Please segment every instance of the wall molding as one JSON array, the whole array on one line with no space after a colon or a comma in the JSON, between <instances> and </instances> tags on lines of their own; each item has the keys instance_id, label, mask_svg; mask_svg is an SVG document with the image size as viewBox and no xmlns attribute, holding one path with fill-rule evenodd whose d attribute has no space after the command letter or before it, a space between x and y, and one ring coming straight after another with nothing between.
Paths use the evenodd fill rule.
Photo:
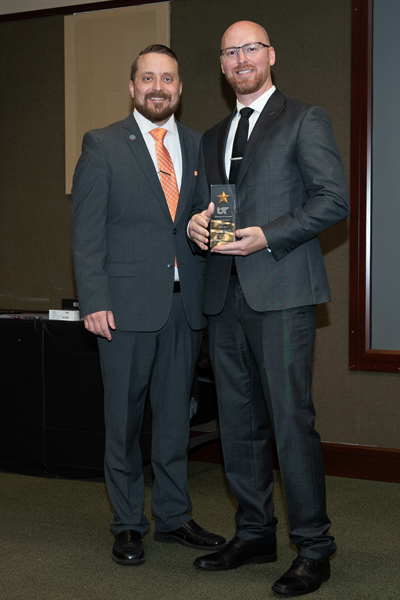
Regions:
<instances>
[{"instance_id":1,"label":"wall molding","mask_svg":"<svg viewBox=\"0 0 400 600\"><path fill-rule=\"evenodd\" d=\"M322 442L322 449L326 475L341 477L388 482L400 483L400 449L391 449L357 445ZM220 439L211 443L198 447L189 453L189 460L219 464L223 464L223 457ZM273 441L273 468L279 471L279 464L275 444ZM205 434L197 431L191 431L191 438Z\"/></svg>"},{"instance_id":2,"label":"wall molding","mask_svg":"<svg viewBox=\"0 0 400 600\"><path fill-rule=\"evenodd\" d=\"M349 333L349 370L356 371L391 372L400 373L400 350L383 350L371 348L371 276L372 254L372 138L373 66L373 0L352 0L352 59L351 82L351 149L350 182L351 211L350 226Z\"/></svg>"},{"instance_id":3,"label":"wall molding","mask_svg":"<svg viewBox=\"0 0 400 600\"><path fill-rule=\"evenodd\" d=\"M104 0L106 1L91 3L81 4L36 10L0 15L0 23L2 22L45 17L60 15L70 15L70 14L117 8L121 8L143 4L147 4L165 1L166 0Z\"/></svg>"}]
</instances>

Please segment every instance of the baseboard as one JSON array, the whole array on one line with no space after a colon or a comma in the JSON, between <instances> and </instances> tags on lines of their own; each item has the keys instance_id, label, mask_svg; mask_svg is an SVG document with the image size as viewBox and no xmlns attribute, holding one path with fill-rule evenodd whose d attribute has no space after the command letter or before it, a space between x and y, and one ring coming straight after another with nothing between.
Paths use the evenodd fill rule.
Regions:
<instances>
[{"instance_id":1,"label":"baseboard","mask_svg":"<svg viewBox=\"0 0 400 600\"><path fill-rule=\"evenodd\" d=\"M400 449L393 449L323 442L322 448L326 475L378 481L400 483ZM189 455L189 460L219 464L223 464L223 457L220 439L193 450ZM272 444L273 469L279 470L279 465L275 443ZM203 434L198 431L191 431L192 438Z\"/></svg>"},{"instance_id":2,"label":"baseboard","mask_svg":"<svg viewBox=\"0 0 400 600\"><path fill-rule=\"evenodd\" d=\"M322 447L326 474L335 476L378 481L400 483L400 449L395 449L343 444L339 444L323 442Z\"/></svg>"}]
</instances>

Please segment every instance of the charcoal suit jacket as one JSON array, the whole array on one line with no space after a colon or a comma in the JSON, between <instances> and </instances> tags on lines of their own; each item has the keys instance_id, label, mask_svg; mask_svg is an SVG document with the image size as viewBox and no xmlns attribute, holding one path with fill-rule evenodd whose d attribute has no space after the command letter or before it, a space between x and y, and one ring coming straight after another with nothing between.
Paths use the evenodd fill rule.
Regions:
<instances>
[{"instance_id":1,"label":"charcoal suit jacket","mask_svg":"<svg viewBox=\"0 0 400 600\"><path fill-rule=\"evenodd\" d=\"M117 329L129 331L158 331L166 323L171 309L174 281L174 263L177 258L181 287L182 300L187 320L192 329L202 329L206 322L201 310L205 259L193 251L186 234L186 225L191 212L197 172L198 153L201 134L177 123L182 153L182 180L176 218L172 221L160 181L145 142L132 112L126 119L104 128L91 131L84 135L82 154L75 170L72 192L73 200L72 214L74 267L82 316L105 309L113 311Z\"/></svg>"},{"instance_id":2,"label":"charcoal suit jacket","mask_svg":"<svg viewBox=\"0 0 400 600\"><path fill-rule=\"evenodd\" d=\"M255 125L247 143L236 186L237 192L236 230L256 225L262 228L271 250L264 249L245 257L235 256L238 277L247 303L255 311L269 311L322 303L330 300L329 286L318 235L349 215L349 197L342 164L328 116L322 108L287 98L276 89L267 102ZM227 183L225 168L225 147L231 121L236 112L236 108L234 113L205 133L202 139L193 214L205 209L210 201L210 185ZM206 268L203 308L204 314L215 315L222 311L227 291L232 260L230 256L218 255L208 252Z\"/></svg>"}]
</instances>

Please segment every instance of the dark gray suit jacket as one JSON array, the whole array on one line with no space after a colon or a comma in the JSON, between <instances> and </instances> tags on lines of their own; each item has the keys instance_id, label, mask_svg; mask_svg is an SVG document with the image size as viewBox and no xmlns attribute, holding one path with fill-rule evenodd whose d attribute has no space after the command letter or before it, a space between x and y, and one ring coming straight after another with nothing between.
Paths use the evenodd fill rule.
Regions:
<instances>
[{"instance_id":1,"label":"dark gray suit jacket","mask_svg":"<svg viewBox=\"0 0 400 600\"><path fill-rule=\"evenodd\" d=\"M257 311L280 310L292 307L322 303L330 300L329 286L319 241L318 234L347 217L349 213L349 197L341 161L328 116L322 108L286 98L277 89L269 99L249 138L237 183L237 204L236 229L252 226L261 226L272 251L266 249L245 257L235 256L238 275L246 300L252 309ZM202 141L193 214L207 208L210 196L210 185L227 183L224 161L226 140L233 114L204 134ZM203 309L206 314L218 314L223 309L229 280L232 257L208 253L207 259Z\"/></svg>"},{"instance_id":2,"label":"dark gray suit jacket","mask_svg":"<svg viewBox=\"0 0 400 600\"><path fill-rule=\"evenodd\" d=\"M196 178L200 134L177 123L182 153L182 181L175 223L171 218L162 188L152 160L132 112L125 120L84 134L83 150L74 175L72 195L73 255L78 293L82 316L102 310L113 310L117 329L135 331L157 331L167 322L171 307L174 281L174 261L177 256L183 305L189 325L194 329L202 329L206 322L201 312L205 259L193 252L186 235L186 226L191 210Z\"/></svg>"}]
</instances>

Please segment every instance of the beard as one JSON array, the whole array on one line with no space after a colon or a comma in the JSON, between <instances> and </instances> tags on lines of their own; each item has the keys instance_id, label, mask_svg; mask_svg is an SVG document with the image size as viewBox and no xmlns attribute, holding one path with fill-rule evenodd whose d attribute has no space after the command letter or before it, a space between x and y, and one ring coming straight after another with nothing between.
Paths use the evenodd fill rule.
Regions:
<instances>
[{"instance_id":1,"label":"beard","mask_svg":"<svg viewBox=\"0 0 400 600\"><path fill-rule=\"evenodd\" d=\"M243 81L238 81L234 74L233 70L228 74L226 71L225 75L226 79L235 92L244 95L252 94L258 91L263 85L269 76L270 74L270 69L267 63L262 71L258 69L253 65L249 64L245 64L240 66L240 70L249 69L254 69L254 76L251 80Z\"/></svg>"},{"instance_id":2,"label":"beard","mask_svg":"<svg viewBox=\"0 0 400 600\"><path fill-rule=\"evenodd\" d=\"M171 95L164 92L150 92L146 94L142 103L135 99L135 106L139 113L143 115L145 118L154 123L167 120L174 114L180 103L180 98L179 96L175 102L171 102ZM151 98L162 98L170 101L166 106L155 104L151 104L147 101Z\"/></svg>"}]
</instances>

